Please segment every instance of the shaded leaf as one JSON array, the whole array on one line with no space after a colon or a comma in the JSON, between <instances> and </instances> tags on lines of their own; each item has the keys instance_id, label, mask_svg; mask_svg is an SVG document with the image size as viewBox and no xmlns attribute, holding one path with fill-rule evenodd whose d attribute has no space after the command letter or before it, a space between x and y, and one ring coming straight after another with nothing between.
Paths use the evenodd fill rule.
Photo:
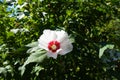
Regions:
<instances>
[{"instance_id":1,"label":"shaded leaf","mask_svg":"<svg viewBox=\"0 0 120 80\"><path fill-rule=\"evenodd\" d=\"M72 35L68 36L70 37L70 42L73 43L75 42L74 36Z\"/></svg>"}]
</instances>

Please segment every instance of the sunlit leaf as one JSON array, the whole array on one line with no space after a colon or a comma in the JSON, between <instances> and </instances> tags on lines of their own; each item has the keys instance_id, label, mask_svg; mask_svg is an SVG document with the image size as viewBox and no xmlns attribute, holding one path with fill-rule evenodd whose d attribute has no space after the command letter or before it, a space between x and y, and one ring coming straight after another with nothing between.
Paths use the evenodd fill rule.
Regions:
<instances>
[{"instance_id":1,"label":"sunlit leaf","mask_svg":"<svg viewBox=\"0 0 120 80\"><path fill-rule=\"evenodd\" d=\"M114 47L114 45L110 44L106 45L104 47L100 48L99 53L99 57L100 59L106 49L113 49Z\"/></svg>"},{"instance_id":2,"label":"sunlit leaf","mask_svg":"<svg viewBox=\"0 0 120 80\"><path fill-rule=\"evenodd\" d=\"M36 47L38 44L37 40L36 42L33 42L26 45L28 47Z\"/></svg>"},{"instance_id":3,"label":"sunlit leaf","mask_svg":"<svg viewBox=\"0 0 120 80\"><path fill-rule=\"evenodd\" d=\"M32 71L31 73L36 73L37 76L39 76L39 72L44 69L44 68L40 66L38 64L36 65L35 66Z\"/></svg>"},{"instance_id":4,"label":"sunlit leaf","mask_svg":"<svg viewBox=\"0 0 120 80\"><path fill-rule=\"evenodd\" d=\"M38 47L33 47L27 50L27 53L32 53L37 51L38 50L42 50L37 46Z\"/></svg>"},{"instance_id":5,"label":"sunlit leaf","mask_svg":"<svg viewBox=\"0 0 120 80\"><path fill-rule=\"evenodd\" d=\"M2 67L0 67L0 75L2 72L5 76L7 72L6 68Z\"/></svg>"},{"instance_id":6,"label":"sunlit leaf","mask_svg":"<svg viewBox=\"0 0 120 80\"><path fill-rule=\"evenodd\" d=\"M30 63L35 62L42 62L43 60L46 56L45 52L46 54L46 51L42 51L42 50L38 52L36 52L31 54L25 62L23 66L20 68L21 72L21 75L23 75L25 70L25 66Z\"/></svg>"},{"instance_id":7,"label":"sunlit leaf","mask_svg":"<svg viewBox=\"0 0 120 80\"><path fill-rule=\"evenodd\" d=\"M70 38L71 43L74 43L75 41L74 37L76 37L71 35L69 36Z\"/></svg>"}]
</instances>

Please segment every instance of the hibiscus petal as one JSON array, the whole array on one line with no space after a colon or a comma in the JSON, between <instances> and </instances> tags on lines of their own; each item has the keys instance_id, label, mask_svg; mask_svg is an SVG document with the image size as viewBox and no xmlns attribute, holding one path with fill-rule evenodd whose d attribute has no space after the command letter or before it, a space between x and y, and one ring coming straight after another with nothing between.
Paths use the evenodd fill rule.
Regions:
<instances>
[{"instance_id":1,"label":"hibiscus petal","mask_svg":"<svg viewBox=\"0 0 120 80\"><path fill-rule=\"evenodd\" d=\"M50 40L49 38L50 38L51 31L49 30L44 30L42 36L41 34L40 39L44 41L44 39L47 44Z\"/></svg>"},{"instance_id":2,"label":"hibiscus petal","mask_svg":"<svg viewBox=\"0 0 120 80\"><path fill-rule=\"evenodd\" d=\"M54 33L56 32L48 29L47 29L43 31L43 35L45 36L48 41L55 40L57 37L56 33Z\"/></svg>"},{"instance_id":3,"label":"hibiscus petal","mask_svg":"<svg viewBox=\"0 0 120 80\"><path fill-rule=\"evenodd\" d=\"M68 34L64 31L54 31L47 29L48 30L44 30L43 33L38 40L39 44L39 47L48 51L47 54L48 57L54 57L52 58L56 59L58 54L63 55L64 55L69 52L72 51L73 47L69 39L69 38ZM51 42L52 41L58 41L60 44L60 50L59 48L54 52L51 51L51 49L48 49L49 42Z\"/></svg>"},{"instance_id":4,"label":"hibiscus petal","mask_svg":"<svg viewBox=\"0 0 120 80\"><path fill-rule=\"evenodd\" d=\"M50 40L56 40L57 36L55 32L53 31L50 32L52 33L48 36L50 36Z\"/></svg>"},{"instance_id":5,"label":"hibiscus petal","mask_svg":"<svg viewBox=\"0 0 120 80\"><path fill-rule=\"evenodd\" d=\"M47 46L47 42L43 41L45 40L39 39L38 40L39 43L38 46L43 49L48 50Z\"/></svg>"},{"instance_id":6,"label":"hibiscus petal","mask_svg":"<svg viewBox=\"0 0 120 80\"><path fill-rule=\"evenodd\" d=\"M66 41L65 39L65 41L61 43L61 49L62 49L59 54L62 55L64 55L72 51L73 49L73 47L70 41L69 40L68 38Z\"/></svg>"},{"instance_id":7,"label":"hibiscus petal","mask_svg":"<svg viewBox=\"0 0 120 80\"><path fill-rule=\"evenodd\" d=\"M60 42L62 42L69 38L67 33L66 32L62 30L63 31L56 31L57 36L57 40Z\"/></svg>"},{"instance_id":8,"label":"hibiscus petal","mask_svg":"<svg viewBox=\"0 0 120 80\"><path fill-rule=\"evenodd\" d=\"M54 57L52 58L56 59L58 54L59 54L62 49L57 50L55 53L53 53L49 51L47 52L47 56L50 57Z\"/></svg>"},{"instance_id":9,"label":"hibiscus petal","mask_svg":"<svg viewBox=\"0 0 120 80\"><path fill-rule=\"evenodd\" d=\"M54 57L52 58L56 59L58 54L50 52L47 52L47 56L50 57Z\"/></svg>"},{"instance_id":10,"label":"hibiscus petal","mask_svg":"<svg viewBox=\"0 0 120 80\"><path fill-rule=\"evenodd\" d=\"M52 40L56 39L57 36L54 31L48 30L44 30L43 33L38 40L39 44L39 47L44 49L47 50L48 50L48 43Z\"/></svg>"}]
</instances>

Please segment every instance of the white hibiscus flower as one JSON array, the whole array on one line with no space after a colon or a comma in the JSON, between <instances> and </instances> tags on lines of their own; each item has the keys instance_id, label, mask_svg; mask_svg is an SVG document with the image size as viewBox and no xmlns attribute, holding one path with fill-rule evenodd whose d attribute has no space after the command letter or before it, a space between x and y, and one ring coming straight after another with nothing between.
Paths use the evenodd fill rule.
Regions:
<instances>
[{"instance_id":1,"label":"white hibiscus flower","mask_svg":"<svg viewBox=\"0 0 120 80\"><path fill-rule=\"evenodd\" d=\"M64 31L63 30L59 31L45 30L44 29L43 33L38 40L39 44L38 45L39 47L46 50L47 52L47 56L50 57L54 57L52 58L56 59L58 54L63 55L64 55L72 51L73 47L69 39L68 34Z\"/></svg>"}]
</instances>

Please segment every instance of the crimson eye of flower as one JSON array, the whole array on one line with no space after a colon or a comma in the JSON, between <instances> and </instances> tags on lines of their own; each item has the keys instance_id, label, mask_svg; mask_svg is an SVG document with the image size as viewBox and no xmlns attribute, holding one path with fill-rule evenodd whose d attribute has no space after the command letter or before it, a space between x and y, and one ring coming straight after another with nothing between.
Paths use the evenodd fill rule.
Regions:
<instances>
[{"instance_id":1,"label":"crimson eye of flower","mask_svg":"<svg viewBox=\"0 0 120 80\"><path fill-rule=\"evenodd\" d=\"M48 49L54 53L55 52L59 49L60 49L60 42L53 40L54 41L50 41L48 44Z\"/></svg>"}]
</instances>

